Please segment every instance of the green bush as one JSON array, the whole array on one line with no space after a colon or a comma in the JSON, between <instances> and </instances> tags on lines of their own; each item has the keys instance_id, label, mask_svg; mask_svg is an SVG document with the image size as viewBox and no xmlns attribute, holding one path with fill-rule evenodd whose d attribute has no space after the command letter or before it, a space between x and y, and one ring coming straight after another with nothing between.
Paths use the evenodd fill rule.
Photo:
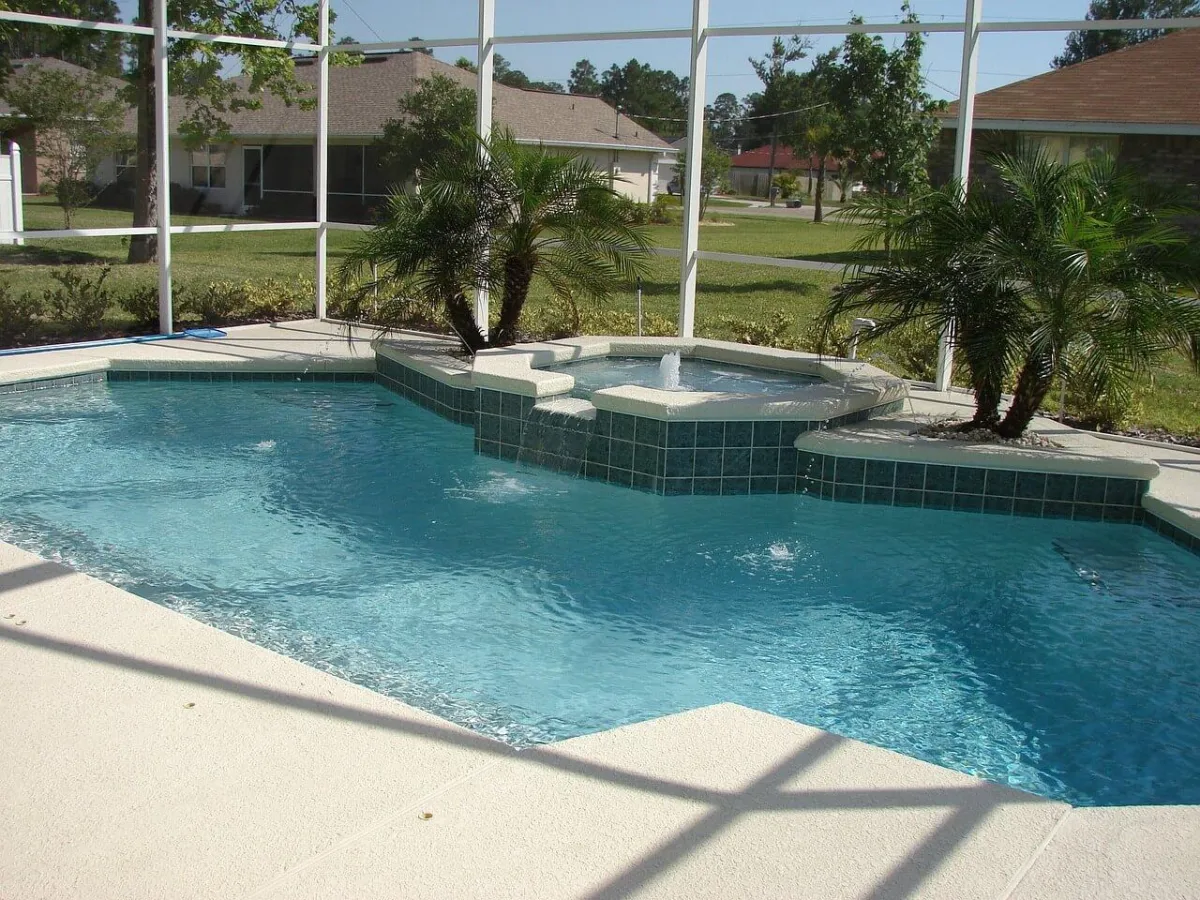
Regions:
<instances>
[{"instance_id":1,"label":"green bush","mask_svg":"<svg viewBox=\"0 0 1200 900\"><path fill-rule=\"evenodd\" d=\"M9 284L0 284L0 347L8 347L13 345L19 340L29 337L36 329L38 317L44 312L44 304L41 298L29 293L14 294Z\"/></svg>"},{"instance_id":2,"label":"green bush","mask_svg":"<svg viewBox=\"0 0 1200 900\"><path fill-rule=\"evenodd\" d=\"M1080 426L1106 432L1123 430L1136 422L1144 420L1145 415L1144 397L1146 388L1134 389L1123 396L1112 392L1103 392L1098 395L1090 393L1068 380L1065 402L1065 414ZM1045 405L1054 415L1058 415L1064 396L1059 383L1050 391Z\"/></svg>"},{"instance_id":3,"label":"green bush","mask_svg":"<svg viewBox=\"0 0 1200 900\"><path fill-rule=\"evenodd\" d=\"M287 318L296 311L312 309L315 303L315 285L312 279L298 276L292 283L271 278L258 282L247 281L242 284L242 290L249 317L274 321Z\"/></svg>"},{"instance_id":4,"label":"green bush","mask_svg":"<svg viewBox=\"0 0 1200 900\"><path fill-rule=\"evenodd\" d=\"M679 206L669 194L659 194L651 205L649 215L649 223L657 225L668 225L674 223Z\"/></svg>"},{"instance_id":5,"label":"green bush","mask_svg":"<svg viewBox=\"0 0 1200 900\"><path fill-rule=\"evenodd\" d=\"M179 304L181 311L198 319L202 325L210 326L227 324L245 317L247 309L247 302L244 285L229 281L209 282L204 287L187 289Z\"/></svg>"},{"instance_id":6,"label":"green bush","mask_svg":"<svg viewBox=\"0 0 1200 900\"><path fill-rule=\"evenodd\" d=\"M618 207L625 222L630 225L641 226L649 224L652 220L652 212L650 203L639 202L622 195L617 200Z\"/></svg>"},{"instance_id":7,"label":"green bush","mask_svg":"<svg viewBox=\"0 0 1200 900\"><path fill-rule=\"evenodd\" d=\"M793 350L799 349L799 342L792 332L793 322L783 311L775 311L767 321L744 319L737 317L723 317L717 320L722 330L729 333L734 341L747 344Z\"/></svg>"},{"instance_id":8,"label":"green bush","mask_svg":"<svg viewBox=\"0 0 1200 900\"><path fill-rule=\"evenodd\" d=\"M135 326L140 329L152 329L156 327L159 321L159 291L157 285L147 285L133 288L131 292L118 299L118 304L134 320Z\"/></svg>"},{"instance_id":9,"label":"green bush","mask_svg":"<svg viewBox=\"0 0 1200 900\"><path fill-rule=\"evenodd\" d=\"M799 179L794 173L785 171L776 175L774 179L774 184L779 188L780 194L780 198L785 200L790 198L799 192Z\"/></svg>"},{"instance_id":10,"label":"green bush","mask_svg":"<svg viewBox=\"0 0 1200 900\"><path fill-rule=\"evenodd\" d=\"M827 330L820 319L814 319L805 328L800 338L799 349L827 356L846 357L850 339L850 321L840 320Z\"/></svg>"},{"instance_id":11,"label":"green bush","mask_svg":"<svg viewBox=\"0 0 1200 900\"><path fill-rule=\"evenodd\" d=\"M938 361L938 335L925 324L915 324L899 328L883 336L876 342L865 342L860 349L859 357L867 357L895 374L916 380L930 382L935 380Z\"/></svg>"},{"instance_id":12,"label":"green bush","mask_svg":"<svg viewBox=\"0 0 1200 900\"><path fill-rule=\"evenodd\" d=\"M65 327L71 335L93 335L100 332L104 316L112 302L112 296L105 283L111 271L111 266L104 266L94 278L82 267L52 271L51 276L61 287L44 291L45 302L53 319Z\"/></svg>"},{"instance_id":13,"label":"green bush","mask_svg":"<svg viewBox=\"0 0 1200 900\"><path fill-rule=\"evenodd\" d=\"M520 329L525 340L549 340L582 334L595 335L637 335L637 313L619 310L581 307L573 311L568 303L560 307L539 304L535 307L526 307L522 317ZM645 314L643 318L643 334L647 336L671 336L677 333L676 323L662 316Z\"/></svg>"}]
</instances>

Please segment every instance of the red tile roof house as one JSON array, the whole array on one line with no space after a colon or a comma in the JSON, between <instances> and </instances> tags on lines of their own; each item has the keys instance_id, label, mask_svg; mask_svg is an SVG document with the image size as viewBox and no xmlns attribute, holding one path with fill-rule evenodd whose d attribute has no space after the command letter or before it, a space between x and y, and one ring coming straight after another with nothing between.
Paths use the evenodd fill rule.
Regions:
<instances>
[{"instance_id":1,"label":"red tile roof house","mask_svg":"<svg viewBox=\"0 0 1200 900\"><path fill-rule=\"evenodd\" d=\"M1063 161L1077 161L1098 150L1113 153L1121 164L1161 183L1185 186L1200 200L1200 30L1188 29L980 94L976 96L972 177L989 178L985 153L1014 149L1022 138L1037 141ZM932 180L939 185L951 178L958 104L952 104L943 119L944 128L930 163Z\"/></svg>"},{"instance_id":2,"label":"red tile roof house","mask_svg":"<svg viewBox=\"0 0 1200 900\"><path fill-rule=\"evenodd\" d=\"M770 146L768 145L741 153L731 158L730 181L734 193L738 195L768 197L770 162ZM780 145L776 148L775 173L789 171L806 180L810 175L815 180L819 162L818 157L796 157L790 147ZM837 160L829 159L827 163L827 177L825 191L825 199L836 202L840 199L840 191L835 181L839 168Z\"/></svg>"},{"instance_id":3,"label":"red tile roof house","mask_svg":"<svg viewBox=\"0 0 1200 900\"><path fill-rule=\"evenodd\" d=\"M311 218L315 213L314 179L317 112L287 105L274 95L264 93L262 109L237 112L229 117L231 141L192 151L173 137L171 159L173 202L177 212L206 211L234 214L250 212L273 218ZM398 117L397 99L416 89L417 82L438 72L473 90L476 76L419 52L369 54L356 66L331 68L329 98L329 183L331 220L362 221L396 180L379 164L379 151L372 145L387 120ZM494 121L498 127L507 127L520 142L545 146L590 159L597 168L612 175L614 188L637 201L653 201L660 166L671 166L675 150L657 136L598 98L517 89L498 84L494 88ZM99 185L108 187L101 198L122 206L131 203L132 156L124 156L101 166L96 178ZM297 78L315 86L315 60L297 60ZM174 132L185 111L178 102L170 110ZM131 109L125 126L132 133L136 128L136 113ZM71 66L56 60L30 60L24 62Z\"/></svg>"}]
</instances>

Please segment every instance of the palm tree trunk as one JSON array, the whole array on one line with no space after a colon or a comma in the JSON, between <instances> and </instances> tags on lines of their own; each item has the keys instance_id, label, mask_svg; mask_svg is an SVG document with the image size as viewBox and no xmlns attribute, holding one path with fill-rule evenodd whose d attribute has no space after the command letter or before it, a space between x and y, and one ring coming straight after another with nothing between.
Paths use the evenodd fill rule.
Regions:
<instances>
[{"instance_id":1,"label":"palm tree trunk","mask_svg":"<svg viewBox=\"0 0 1200 900\"><path fill-rule=\"evenodd\" d=\"M155 119L155 82L153 37L144 35L135 38L137 50L134 76L135 106L137 115L136 156L133 220L134 227L154 227L158 219L156 126ZM128 263L147 263L157 259L157 237L153 235L136 235L131 237L127 259ZM138 24L149 25L153 22L153 0L138 0Z\"/></svg>"},{"instance_id":2,"label":"palm tree trunk","mask_svg":"<svg viewBox=\"0 0 1200 900\"><path fill-rule=\"evenodd\" d=\"M505 263L504 291L498 324L492 336L492 346L508 346L516 342L519 319L530 288L534 267L534 260L518 256L509 258Z\"/></svg>"},{"instance_id":3,"label":"palm tree trunk","mask_svg":"<svg viewBox=\"0 0 1200 900\"><path fill-rule=\"evenodd\" d=\"M826 159L823 155L819 161L816 185L816 190L814 198L814 222L819 223L823 222L823 197L826 178Z\"/></svg>"},{"instance_id":4,"label":"palm tree trunk","mask_svg":"<svg viewBox=\"0 0 1200 900\"><path fill-rule=\"evenodd\" d=\"M446 300L446 310L450 323L463 345L465 349L473 353L485 348L487 344L475 319L472 305L463 294L458 293Z\"/></svg>"},{"instance_id":5,"label":"palm tree trunk","mask_svg":"<svg viewBox=\"0 0 1200 900\"><path fill-rule=\"evenodd\" d=\"M1053 369L1048 360L1042 357L1030 357L1025 362L1020 372L1012 403L1007 413L996 429L997 433L1008 439L1015 439L1022 436L1048 394L1053 382Z\"/></svg>"}]
</instances>

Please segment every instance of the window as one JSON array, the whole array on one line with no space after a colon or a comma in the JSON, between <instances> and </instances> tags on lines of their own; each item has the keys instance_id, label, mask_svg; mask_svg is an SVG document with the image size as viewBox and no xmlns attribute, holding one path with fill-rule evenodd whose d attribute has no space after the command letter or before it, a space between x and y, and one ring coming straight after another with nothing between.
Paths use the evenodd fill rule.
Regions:
<instances>
[{"instance_id":1,"label":"window","mask_svg":"<svg viewBox=\"0 0 1200 900\"><path fill-rule=\"evenodd\" d=\"M267 192L313 193L314 189L314 145L307 145L266 145L263 149L263 190Z\"/></svg>"},{"instance_id":2,"label":"window","mask_svg":"<svg viewBox=\"0 0 1200 900\"><path fill-rule=\"evenodd\" d=\"M131 177L136 170L137 162L137 155L135 151L131 150L118 151L115 155L115 170L117 178L126 177Z\"/></svg>"},{"instance_id":3,"label":"window","mask_svg":"<svg viewBox=\"0 0 1200 900\"><path fill-rule=\"evenodd\" d=\"M208 145L190 152L192 186L200 188L224 188L226 184L226 153L225 149L216 145Z\"/></svg>"},{"instance_id":4,"label":"window","mask_svg":"<svg viewBox=\"0 0 1200 900\"><path fill-rule=\"evenodd\" d=\"M363 191L363 147L355 145L330 145L329 150L328 166L329 180L329 192L336 193L360 195Z\"/></svg>"},{"instance_id":5,"label":"window","mask_svg":"<svg viewBox=\"0 0 1200 900\"><path fill-rule=\"evenodd\" d=\"M1118 148L1118 140L1116 136L1106 135L1066 134L1040 134L1031 136L1034 141L1055 160L1068 165L1094 158L1105 154L1115 156Z\"/></svg>"}]
</instances>

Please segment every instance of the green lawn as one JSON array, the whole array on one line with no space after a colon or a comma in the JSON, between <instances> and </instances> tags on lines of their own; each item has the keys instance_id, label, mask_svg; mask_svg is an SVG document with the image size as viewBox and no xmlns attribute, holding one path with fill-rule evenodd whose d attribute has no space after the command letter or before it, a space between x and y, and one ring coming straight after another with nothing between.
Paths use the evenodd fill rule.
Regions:
<instances>
[{"instance_id":1,"label":"green lawn","mask_svg":"<svg viewBox=\"0 0 1200 900\"><path fill-rule=\"evenodd\" d=\"M807 330L831 289L841 278L841 273L704 261L699 265L696 334L721 339L751 339L805 347ZM200 287L212 281L290 280L313 277L315 236L313 232L266 232L259 233L175 236L173 243L173 273L177 285ZM852 250L860 229L852 224L737 215L720 217L700 228L700 249L781 258L802 258L844 263L863 256ZM41 291L54 284L49 273L58 266L111 264L109 283L118 295L133 286L156 284L157 267L125 265L126 244L123 239L79 239L31 241L24 247L0 247L0 283L7 283L14 292ZM1181 358L1173 361L1143 388L1139 424L1180 433L1200 433L1200 379ZM680 262L675 258L654 258L644 282L644 307L650 329L671 334L677 321ZM584 331L633 330L635 298L632 286L623 288L603 310L583 310ZM881 366L910 377L929 361L926 351L932 337L920 335L906 342L869 350ZM529 324L540 331L566 329L572 319L543 286L536 286L528 307ZM26 201L26 229L62 228L61 212L45 198ZM86 208L77 215L76 227L113 227L130 224L130 213ZM652 237L660 247L680 247L680 226L651 226ZM331 269L357 237L351 232L330 233ZM114 306L105 324L113 330L129 327L128 315ZM174 224L220 223L230 220L176 216Z\"/></svg>"}]
</instances>

